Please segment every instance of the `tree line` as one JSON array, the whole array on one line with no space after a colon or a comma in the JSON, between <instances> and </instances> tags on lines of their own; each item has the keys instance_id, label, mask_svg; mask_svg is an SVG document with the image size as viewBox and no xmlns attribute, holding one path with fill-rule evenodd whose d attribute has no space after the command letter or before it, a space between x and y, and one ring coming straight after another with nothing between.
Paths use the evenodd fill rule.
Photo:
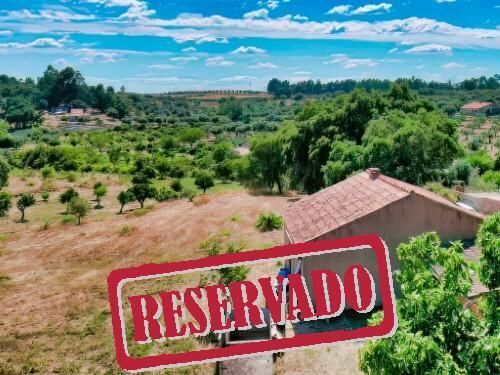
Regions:
<instances>
[{"instance_id":1,"label":"tree line","mask_svg":"<svg viewBox=\"0 0 500 375\"><path fill-rule=\"evenodd\" d=\"M271 79L267 86L267 92L276 97L290 97L299 95L319 95L324 94L347 93L354 91L356 89L363 89L367 91L379 90L382 91L388 91L395 84L402 84L407 85L410 89L415 90L433 89L434 90L495 90L500 88L500 74L489 77L472 78L456 84L452 84L451 81L446 82L428 81L416 77L406 78L400 78L393 81L386 79L365 79L357 81L352 79L332 81L323 84L320 80L308 80L292 83L287 80L280 80L276 78Z\"/></svg>"},{"instance_id":2,"label":"tree line","mask_svg":"<svg viewBox=\"0 0 500 375\"><path fill-rule=\"evenodd\" d=\"M123 86L118 94L112 86L105 87L101 84L94 86L87 85L83 76L79 71L69 67L59 70L50 65L36 81L32 78L18 79L4 75L0 75L0 118L17 127L24 127L41 122L40 111L49 110L62 104L76 108L95 108L115 118L123 118L130 113L133 102L126 93Z\"/></svg>"}]
</instances>

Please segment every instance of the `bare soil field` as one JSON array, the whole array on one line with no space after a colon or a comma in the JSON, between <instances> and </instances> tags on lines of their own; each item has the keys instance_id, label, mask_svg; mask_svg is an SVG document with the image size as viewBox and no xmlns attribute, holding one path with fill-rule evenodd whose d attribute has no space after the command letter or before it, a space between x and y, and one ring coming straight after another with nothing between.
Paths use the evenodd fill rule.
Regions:
<instances>
[{"instance_id":1,"label":"bare soil field","mask_svg":"<svg viewBox=\"0 0 500 375\"><path fill-rule=\"evenodd\" d=\"M248 249L257 249L282 244L283 231L260 233L254 226L259 213L272 210L280 214L289 201L286 197L252 195L246 192L223 192L198 198L192 203L187 200L179 200L151 205L141 211L136 203L128 205L123 215L117 215L119 205L115 198L123 186L116 176L86 176L72 183L58 180L48 203L40 202L27 210L27 223L16 223L19 213L14 207L7 217L0 220L0 305L0 373L116 374L121 372L116 364L107 297L106 276L114 269L149 263L157 263L204 257L207 253L199 247L202 242L215 236L222 237L227 242L236 242ZM287 352L275 366L277 373L299 373L306 368L313 368L322 373L355 373L357 365L357 349L352 343L323 349ZM58 194L67 186L74 186L82 196L92 199L92 185L97 180L103 180L108 187L108 195L102 202L105 209L95 210L78 226L73 223L64 224L59 221L66 207L58 202ZM28 191L39 192L41 181L36 176L23 178L13 176L10 180L9 191L15 194ZM215 366L211 364L166 371L160 373L213 373ZM250 277L254 278L264 270L253 268Z\"/></svg>"}]
</instances>

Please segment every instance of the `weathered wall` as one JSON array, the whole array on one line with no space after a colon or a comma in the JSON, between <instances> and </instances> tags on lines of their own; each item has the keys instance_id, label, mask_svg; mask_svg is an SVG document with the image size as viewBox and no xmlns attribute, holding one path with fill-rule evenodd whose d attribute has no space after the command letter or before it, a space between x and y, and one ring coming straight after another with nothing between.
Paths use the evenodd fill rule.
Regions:
<instances>
[{"instance_id":1,"label":"weathered wall","mask_svg":"<svg viewBox=\"0 0 500 375\"><path fill-rule=\"evenodd\" d=\"M427 232L433 231L438 233L443 241L474 239L482 219L454 208L443 205L415 194L411 195L362 218L317 238L316 240L341 238L372 233L379 235L385 242L388 247L393 271L399 268L399 262L396 255L396 249L399 244L406 241L411 237ZM303 265L303 274L310 285L308 276L311 270L318 269L330 269L342 276L348 266L354 262L362 264L372 273L376 281L377 296L379 296L378 276L375 258L372 252L365 251L358 255L348 252L338 255L323 255L305 258ZM292 261L292 272L296 266ZM377 297L377 305L381 303Z\"/></svg>"}]
</instances>

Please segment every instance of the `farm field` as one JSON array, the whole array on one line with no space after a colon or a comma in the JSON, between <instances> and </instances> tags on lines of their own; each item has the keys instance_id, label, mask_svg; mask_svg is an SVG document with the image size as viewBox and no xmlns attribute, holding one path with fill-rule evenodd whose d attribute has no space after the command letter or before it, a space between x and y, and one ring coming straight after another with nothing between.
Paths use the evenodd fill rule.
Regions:
<instances>
[{"instance_id":1,"label":"farm field","mask_svg":"<svg viewBox=\"0 0 500 375\"><path fill-rule=\"evenodd\" d=\"M8 372L10 368L25 371L71 373L120 373L115 364L110 321L108 311L106 277L111 270L145 263L174 261L207 256L199 245L212 236L222 236L226 242L244 243L246 249L258 249L282 243L282 231L262 233L253 227L259 213L273 210L280 213L287 203L287 197L256 196L243 192L221 192L199 197L199 201L180 200L147 206L146 212L131 204L123 215L116 215L120 205L111 198L102 200L103 208L85 219L82 225L64 224L54 221L45 228L46 217L57 217L66 207L55 201L40 204L27 213L29 222L20 224L14 222L18 213L14 211L1 220L0 301L4 307L1 320L0 359L1 369ZM210 373L212 366L201 366L186 370L191 373ZM22 182L13 179L11 188L24 189ZM91 192L79 187L81 194L90 196ZM73 345L76 336L80 345Z\"/></svg>"}]
</instances>

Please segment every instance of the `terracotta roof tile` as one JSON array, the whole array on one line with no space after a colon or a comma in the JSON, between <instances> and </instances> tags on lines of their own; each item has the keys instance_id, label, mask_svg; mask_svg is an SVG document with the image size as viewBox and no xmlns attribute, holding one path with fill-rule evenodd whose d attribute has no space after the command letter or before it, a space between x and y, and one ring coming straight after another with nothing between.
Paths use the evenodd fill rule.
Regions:
<instances>
[{"instance_id":1,"label":"terracotta roof tile","mask_svg":"<svg viewBox=\"0 0 500 375\"><path fill-rule=\"evenodd\" d=\"M286 228L292 242L304 242L312 240L327 232L334 230L406 197L412 194L417 194L440 204L448 206L471 215L483 218L483 215L472 211L466 210L439 196L422 188L379 174L377 178L371 180L368 172L363 172L304 198L288 206L284 213Z\"/></svg>"}]
</instances>

